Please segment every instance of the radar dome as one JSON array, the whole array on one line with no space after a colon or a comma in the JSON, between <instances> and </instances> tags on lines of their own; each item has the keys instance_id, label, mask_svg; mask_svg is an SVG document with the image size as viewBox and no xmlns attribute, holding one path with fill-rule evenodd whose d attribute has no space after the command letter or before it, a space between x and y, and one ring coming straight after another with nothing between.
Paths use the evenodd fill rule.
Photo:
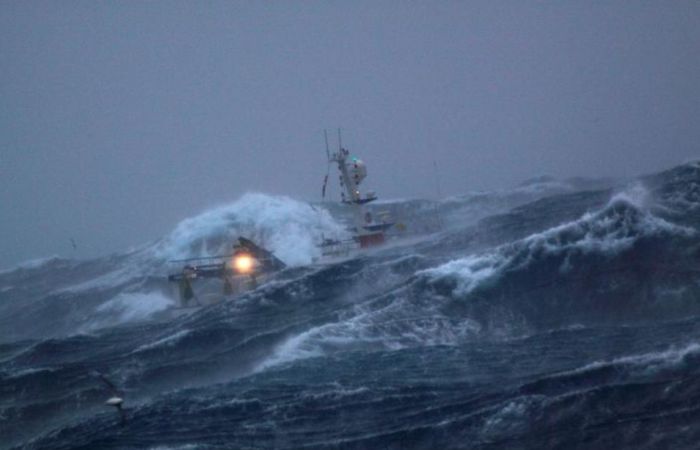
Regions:
<instances>
[{"instance_id":1,"label":"radar dome","mask_svg":"<svg viewBox=\"0 0 700 450\"><path fill-rule=\"evenodd\" d=\"M367 170L365 165L363 161L356 158L352 158L347 164L348 172L351 178L354 180L355 184L359 185L362 180L367 176Z\"/></svg>"}]
</instances>

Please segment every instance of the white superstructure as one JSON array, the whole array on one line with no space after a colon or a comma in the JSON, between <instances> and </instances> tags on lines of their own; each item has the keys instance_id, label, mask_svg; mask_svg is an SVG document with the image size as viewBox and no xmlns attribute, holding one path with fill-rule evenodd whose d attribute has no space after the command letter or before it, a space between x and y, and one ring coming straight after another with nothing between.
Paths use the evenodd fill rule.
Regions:
<instances>
[{"instance_id":1,"label":"white superstructure","mask_svg":"<svg viewBox=\"0 0 700 450\"><path fill-rule=\"evenodd\" d=\"M353 216L357 241L362 248L383 243L385 239L384 231L394 225L383 220L377 221L364 205L378 198L374 192L369 192L363 197L358 186L367 177L367 168L363 161L355 157L351 157L348 150L342 147L339 133L339 150L332 155L328 154L329 163L336 163L340 174L341 194L342 202L349 205L353 208Z\"/></svg>"}]
</instances>

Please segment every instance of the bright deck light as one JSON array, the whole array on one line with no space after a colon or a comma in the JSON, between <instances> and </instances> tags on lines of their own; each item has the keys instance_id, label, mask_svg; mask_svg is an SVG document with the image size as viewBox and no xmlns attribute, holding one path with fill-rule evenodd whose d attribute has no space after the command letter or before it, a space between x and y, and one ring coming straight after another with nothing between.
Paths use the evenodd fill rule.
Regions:
<instances>
[{"instance_id":1,"label":"bright deck light","mask_svg":"<svg viewBox=\"0 0 700 450\"><path fill-rule=\"evenodd\" d=\"M254 259L250 255L246 254L242 254L234 257L234 267L237 272L246 274L252 271L254 264Z\"/></svg>"}]
</instances>

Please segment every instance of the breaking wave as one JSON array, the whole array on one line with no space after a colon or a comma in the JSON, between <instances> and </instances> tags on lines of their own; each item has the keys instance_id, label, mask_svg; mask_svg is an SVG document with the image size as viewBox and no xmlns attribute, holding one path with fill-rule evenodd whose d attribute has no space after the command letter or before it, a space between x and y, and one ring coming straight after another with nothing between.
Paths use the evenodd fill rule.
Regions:
<instances>
[{"instance_id":1,"label":"breaking wave","mask_svg":"<svg viewBox=\"0 0 700 450\"><path fill-rule=\"evenodd\" d=\"M255 193L248 193L234 203L207 211L195 217L184 220L162 241L154 249L155 256L165 260L225 253L231 250L230 245L237 237L242 236L254 240L272 251L289 266L309 264L320 255L318 244L324 236L341 236L346 234L344 227L333 219L326 210L282 196L273 196Z\"/></svg>"},{"instance_id":2,"label":"breaking wave","mask_svg":"<svg viewBox=\"0 0 700 450\"><path fill-rule=\"evenodd\" d=\"M139 322L150 318L155 314L175 305L174 301L159 292L151 292L149 293L121 293L109 300L97 306L87 321L87 325L81 329L81 332L89 332L101 328L123 324L131 322Z\"/></svg>"},{"instance_id":3,"label":"breaking wave","mask_svg":"<svg viewBox=\"0 0 700 450\"><path fill-rule=\"evenodd\" d=\"M490 252L478 255L472 255L446 263L438 267L424 270L418 273L434 281L444 281L449 279L455 281L455 294L466 295L485 283L496 283L499 276L505 273L526 269L530 265L549 257L560 258L559 273L565 273L571 271L578 260L589 255L612 257L632 248L638 240L650 238L670 239L674 237L693 238L697 232L691 228L673 224L653 215L644 205L649 193L638 185L631 190L615 195L602 210L586 214L574 222L563 224L513 243L507 244Z\"/></svg>"}]
</instances>

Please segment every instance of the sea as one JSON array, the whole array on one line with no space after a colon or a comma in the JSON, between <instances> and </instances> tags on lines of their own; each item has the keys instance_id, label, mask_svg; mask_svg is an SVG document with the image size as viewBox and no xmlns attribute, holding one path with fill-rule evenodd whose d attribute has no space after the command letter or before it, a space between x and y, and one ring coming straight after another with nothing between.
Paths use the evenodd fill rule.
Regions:
<instances>
[{"instance_id":1,"label":"sea","mask_svg":"<svg viewBox=\"0 0 700 450\"><path fill-rule=\"evenodd\" d=\"M332 202L310 204L287 197L253 193L181 221L162 239L99 258L74 259L51 255L0 271L0 449L700 449L700 162L689 162L664 171L623 180L539 177L509 189L473 193L436 200L403 199L375 201L371 211L398 223L384 246L327 259L317 245L323 238L348 237L346 207ZM171 260L226 254L238 235L250 238L274 252L288 266L243 293L225 297L215 282L193 286L199 296L212 300L194 308L181 308L176 287L166 276L182 268ZM106 400L114 394L103 378L109 380L123 399L124 420Z\"/></svg>"}]
</instances>

